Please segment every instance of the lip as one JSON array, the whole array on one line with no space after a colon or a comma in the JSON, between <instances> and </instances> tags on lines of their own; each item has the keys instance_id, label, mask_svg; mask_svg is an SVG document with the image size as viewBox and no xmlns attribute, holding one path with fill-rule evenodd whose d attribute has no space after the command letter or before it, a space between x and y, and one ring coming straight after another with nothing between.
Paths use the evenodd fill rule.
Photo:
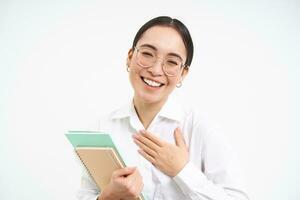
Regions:
<instances>
[{"instance_id":1,"label":"lip","mask_svg":"<svg viewBox=\"0 0 300 200\"><path fill-rule=\"evenodd\" d=\"M154 79L142 76L139 77L142 79L146 79L159 83L163 85L164 85L166 84L162 82Z\"/></svg>"},{"instance_id":2,"label":"lip","mask_svg":"<svg viewBox=\"0 0 300 200\"><path fill-rule=\"evenodd\" d=\"M140 76L141 80L143 83L144 87L148 90L153 91L157 91L162 89L162 88L166 85L160 82L156 81L157 82L161 84L159 87L154 87L147 84L143 79L148 79L152 81L155 81L153 79L145 78L147 77Z\"/></svg>"}]
</instances>

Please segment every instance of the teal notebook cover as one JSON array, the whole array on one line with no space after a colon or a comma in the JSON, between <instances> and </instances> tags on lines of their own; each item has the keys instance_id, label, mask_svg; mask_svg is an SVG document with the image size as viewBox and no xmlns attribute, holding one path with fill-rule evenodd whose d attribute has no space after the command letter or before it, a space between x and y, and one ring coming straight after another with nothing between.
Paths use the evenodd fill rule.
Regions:
<instances>
[{"instance_id":1,"label":"teal notebook cover","mask_svg":"<svg viewBox=\"0 0 300 200\"><path fill-rule=\"evenodd\" d=\"M73 146L74 148L79 147L111 147L116 148L109 134L104 133L100 132L84 131L69 131L66 135L66 136Z\"/></svg>"},{"instance_id":2,"label":"teal notebook cover","mask_svg":"<svg viewBox=\"0 0 300 200\"><path fill-rule=\"evenodd\" d=\"M104 132L88 131L70 131L66 134L65 134L68 139L72 145L75 149L78 147L109 147L114 148L120 159L123 164L125 165L125 164L118 150L114 144L112 139L109 134L103 133Z\"/></svg>"}]
</instances>

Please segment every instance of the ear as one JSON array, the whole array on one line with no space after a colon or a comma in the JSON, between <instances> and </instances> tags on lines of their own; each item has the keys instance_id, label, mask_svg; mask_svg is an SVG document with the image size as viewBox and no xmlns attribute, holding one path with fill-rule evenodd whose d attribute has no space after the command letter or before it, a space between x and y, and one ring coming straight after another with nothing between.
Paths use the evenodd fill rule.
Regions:
<instances>
[{"instance_id":1,"label":"ear","mask_svg":"<svg viewBox=\"0 0 300 200\"><path fill-rule=\"evenodd\" d=\"M133 50L131 47L128 52L127 59L127 64L126 62L127 66L130 66L131 61L133 54Z\"/></svg>"},{"instance_id":2,"label":"ear","mask_svg":"<svg viewBox=\"0 0 300 200\"><path fill-rule=\"evenodd\" d=\"M181 74L180 81L181 82L184 80L189 71L189 68L188 67L184 67Z\"/></svg>"}]
</instances>

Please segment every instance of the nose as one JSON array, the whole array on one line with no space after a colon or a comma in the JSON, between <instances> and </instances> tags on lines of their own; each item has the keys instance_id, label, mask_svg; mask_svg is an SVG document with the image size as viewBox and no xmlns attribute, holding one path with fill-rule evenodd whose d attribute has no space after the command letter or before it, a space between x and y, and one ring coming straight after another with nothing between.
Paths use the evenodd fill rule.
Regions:
<instances>
[{"instance_id":1,"label":"nose","mask_svg":"<svg viewBox=\"0 0 300 200\"><path fill-rule=\"evenodd\" d=\"M148 72L149 71L155 76L159 76L164 74L163 70L162 66L163 68L163 59L161 58L157 58L157 60L155 62L152 67L148 68Z\"/></svg>"}]
</instances>

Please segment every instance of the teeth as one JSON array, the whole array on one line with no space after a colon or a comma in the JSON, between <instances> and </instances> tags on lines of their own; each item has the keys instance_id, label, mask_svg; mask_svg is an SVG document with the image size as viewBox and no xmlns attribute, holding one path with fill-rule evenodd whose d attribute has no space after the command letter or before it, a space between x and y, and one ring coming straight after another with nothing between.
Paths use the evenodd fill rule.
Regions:
<instances>
[{"instance_id":1,"label":"teeth","mask_svg":"<svg viewBox=\"0 0 300 200\"><path fill-rule=\"evenodd\" d=\"M153 87L158 87L162 85L162 84L148 79L144 78L142 79L149 85Z\"/></svg>"}]
</instances>

